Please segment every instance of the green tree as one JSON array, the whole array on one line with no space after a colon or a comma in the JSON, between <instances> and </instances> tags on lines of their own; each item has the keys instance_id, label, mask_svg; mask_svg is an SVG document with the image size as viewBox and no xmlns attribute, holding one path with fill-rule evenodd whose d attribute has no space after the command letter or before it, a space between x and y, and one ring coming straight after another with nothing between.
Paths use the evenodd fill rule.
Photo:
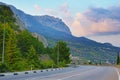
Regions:
<instances>
[{"instance_id":1,"label":"green tree","mask_svg":"<svg viewBox=\"0 0 120 80\"><path fill-rule=\"evenodd\" d=\"M120 64L120 55L118 51L117 56L117 64Z\"/></svg>"},{"instance_id":2,"label":"green tree","mask_svg":"<svg viewBox=\"0 0 120 80\"><path fill-rule=\"evenodd\" d=\"M54 64L53 60L47 60L47 59L41 62L42 69L43 68L50 68L55 67L53 66Z\"/></svg>"},{"instance_id":3,"label":"green tree","mask_svg":"<svg viewBox=\"0 0 120 80\"><path fill-rule=\"evenodd\" d=\"M27 30L23 30L25 31L20 32L17 37L18 41L18 45L21 51L23 56L26 57L26 53L28 52L30 46L33 45L33 46L36 51L36 53L42 54L44 50L44 46L43 46L42 42L38 41L38 39L33 37L30 32L27 31Z\"/></svg>"},{"instance_id":4,"label":"green tree","mask_svg":"<svg viewBox=\"0 0 120 80\"><path fill-rule=\"evenodd\" d=\"M42 54L46 54L51 55L54 51L54 49L50 48L44 48L43 44L36 38L32 36L30 32L27 30L22 31L20 30L18 25L15 24L15 20L17 20L13 17L13 13L9 7L10 6L0 5L0 53L2 53L3 38L4 24L5 26L5 62L4 64L0 64L0 70L1 72L10 70L11 71L18 71L31 69L30 68L32 65L33 69L36 69L41 68L41 66L47 68L53 66L50 64L54 64L53 60L52 59L48 60L45 60L45 61L41 63L41 61L39 55ZM1 62L1 58L2 54L0 54L0 60ZM4 23L5 21L5 25Z\"/></svg>"},{"instance_id":5,"label":"green tree","mask_svg":"<svg viewBox=\"0 0 120 80\"><path fill-rule=\"evenodd\" d=\"M33 69L37 69L40 68L40 60L37 53L36 52L36 51L33 46L34 45L31 45L29 50L27 54L28 65L29 65L31 69L31 65Z\"/></svg>"},{"instance_id":6,"label":"green tree","mask_svg":"<svg viewBox=\"0 0 120 80\"><path fill-rule=\"evenodd\" d=\"M52 57L56 64L57 64L57 61L60 63L62 64L60 65L64 64L68 64L70 61L69 54L70 56L70 51L69 46L68 48L66 42L62 41L59 41L55 47L54 50L54 54L53 52ZM58 61L58 60L59 60L60 61Z\"/></svg>"},{"instance_id":7,"label":"green tree","mask_svg":"<svg viewBox=\"0 0 120 80\"><path fill-rule=\"evenodd\" d=\"M32 44L31 41L31 37L29 36L31 36L27 30L25 30L23 31L20 33L19 33L17 37L18 41L18 46L20 49L24 57L25 56L26 58L25 53L28 52L29 48L29 46L33 45Z\"/></svg>"},{"instance_id":8,"label":"green tree","mask_svg":"<svg viewBox=\"0 0 120 80\"><path fill-rule=\"evenodd\" d=\"M4 63L1 63L0 66L0 72L8 72L9 70L8 66Z\"/></svg>"},{"instance_id":9,"label":"green tree","mask_svg":"<svg viewBox=\"0 0 120 80\"><path fill-rule=\"evenodd\" d=\"M5 31L6 38L5 43L6 41L5 46L5 63L7 63L7 64L10 68L12 71L17 70L22 70L22 65L21 67L17 65L21 65L22 64L21 60L22 62L22 58L20 52L20 51L17 46L17 41L16 34L14 30L10 28L10 26L6 23L5 29L6 27L6 33Z\"/></svg>"},{"instance_id":10,"label":"green tree","mask_svg":"<svg viewBox=\"0 0 120 80\"><path fill-rule=\"evenodd\" d=\"M3 26L4 26L1 22L0 25L0 63L2 59L1 58L2 54L2 50L3 46L2 48L3 40Z\"/></svg>"}]
</instances>

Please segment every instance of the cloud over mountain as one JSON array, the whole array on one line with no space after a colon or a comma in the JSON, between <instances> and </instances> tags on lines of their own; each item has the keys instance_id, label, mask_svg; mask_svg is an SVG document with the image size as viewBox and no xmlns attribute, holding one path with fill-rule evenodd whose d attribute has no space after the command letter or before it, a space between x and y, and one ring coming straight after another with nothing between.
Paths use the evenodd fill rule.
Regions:
<instances>
[{"instance_id":1,"label":"cloud over mountain","mask_svg":"<svg viewBox=\"0 0 120 80\"><path fill-rule=\"evenodd\" d=\"M107 9L101 8L91 8L86 11L87 12L81 13L77 13L71 26L72 29L70 29L74 31L72 31L73 33L73 35L82 36L98 35L109 35L116 34L120 34L120 14L119 16L120 12L120 6L116 6L118 7L111 7Z\"/></svg>"},{"instance_id":2,"label":"cloud over mountain","mask_svg":"<svg viewBox=\"0 0 120 80\"><path fill-rule=\"evenodd\" d=\"M37 4L35 4L34 7L39 13L41 10L40 6Z\"/></svg>"},{"instance_id":3,"label":"cloud over mountain","mask_svg":"<svg viewBox=\"0 0 120 80\"><path fill-rule=\"evenodd\" d=\"M114 6L104 9L106 8L98 8L92 7L94 8L89 8L89 9L82 13L80 12L75 13L77 14L72 14L72 12L71 11L68 3L65 3L59 6L54 9L49 8L45 9L42 8L38 5L33 6L40 12L42 9L42 12L46 13L47 15L51 15L53 16L62 18L64 22L68 25L73 35L78 36L90 36L103 35L107 35L120 34L120 14L119 16L120 12L120 5L116 6Z\"/></svg>"}]
</instances>

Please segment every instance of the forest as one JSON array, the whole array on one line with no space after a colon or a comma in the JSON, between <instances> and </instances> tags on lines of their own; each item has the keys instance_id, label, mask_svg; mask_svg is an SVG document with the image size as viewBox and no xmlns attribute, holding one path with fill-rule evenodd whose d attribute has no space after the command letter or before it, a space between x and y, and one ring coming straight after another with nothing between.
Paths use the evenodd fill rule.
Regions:
<instances>
[{"instance_id":1,"label":"forest","mask_svg":"<svg viewBox=\"0 0 120 80\"><path fill-rule=\"evenodd\" d=\"M35 70L36 69L41 69L55 67L63 67L70 63L70 57L69 59L70 51L69 47L68 47L66 42L62 41L58 41L54 47L44 47L42 42L39 41L37 37L32 36L31 32L25 29L26 30L20 30L19 25L18 25L15 23L16 21L15 17L13 17L14 14L8 6L4 5L0 5L0 72L11 72L18 71L31 70L31 68ZM2 56L5 56L4 57L4 61L2 61ZM46 55L45 58L41 57L45 55ZM3 55L3 51L4 53L4 55ZM3 50L4 47L4 51Z\"/></svg>"}]
</instances>

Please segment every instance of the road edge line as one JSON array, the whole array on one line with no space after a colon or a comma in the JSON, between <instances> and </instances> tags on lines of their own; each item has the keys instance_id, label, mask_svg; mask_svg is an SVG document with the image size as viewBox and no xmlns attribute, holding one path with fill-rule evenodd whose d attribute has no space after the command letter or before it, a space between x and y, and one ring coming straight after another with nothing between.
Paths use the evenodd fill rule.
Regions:
<instances>
[{"instance_id":1,"label":"road edge line","mask_svg":"<svg viewBox=\"0 0 120 80\"><path fill-rule=\"evenodd\" d=\"M118 80L120 80L120 73L116 67L116 71L118 75Z\"/></svg>"}]
</instances>

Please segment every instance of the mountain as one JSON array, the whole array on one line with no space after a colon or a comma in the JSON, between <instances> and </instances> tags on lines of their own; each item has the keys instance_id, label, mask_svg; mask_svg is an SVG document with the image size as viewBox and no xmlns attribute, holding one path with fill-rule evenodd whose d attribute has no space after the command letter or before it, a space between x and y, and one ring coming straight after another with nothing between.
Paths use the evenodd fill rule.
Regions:
<instances>
[{"instance_id":1,"label":"mountain","mask_svg":"<svg viewBox=\"0 0 120 80\"><path fill-rule=\"evenodd\" d=\"M15 7L11 6L10 6L14 13L16 13L21 20L25 23L28 23L26 24L27 28L28 28L32 31L33 30L34 31L35 30L35 32L38 28L39 26L39 28L44 27L41 29L47 29L49 27L51 29L62 32L69 34L71 34L71 33L68 27L61 19L53 17L54 16L43 15L45 16L34 16L28 15L21 11L16 9ZM32 29L33 27L34 29Z\"/></svg>"},{"instance_id":2,"label":"mountain","mask_svg":"<svg viewBox=\"0 0 120 80\"><path fill-rule=\"evenodd\" d=\"M33 33L35 33L39 34L43 36L47 39L48 45L51 47L55 45L57 41L62 40L66 41L71 50L71 52L73 56L77 56L80 57L81 61L87 59L87 60L91 60L95 62L100 62L98 61L106 62L108 60L110 62L114 63L116 60L117 51L118 53L120 50L120 48L114 46L108 43L104 43L104 44L96 42L96 41L91 40L84 37L78 37L72 36L72 35L68 27L67 26L61 19L53 17L54 16L43 15L45 16L34 16L27 14L22 11L17 9L13 6L9 5L12 10L16 16L20 18L20 20L28 27L24 27Z\"/></svg>"},{"instance_id":3,"label":"mountain","mask_svg":"<svg viewBox=\"0 0 120 80\"><path fill-rule=\"evenodd\" d=\"M36 33L32 33L33 37L38 38L39 41L43 43L44 47L46 48L48 45L47 41L44 36L41 35Z\"/></svg>"},{"instance_id":4,"label":"mountain","mask_svg":"<svg viewBox=\"0 0 120 80\"><path fill-rule=\"evenodd\" d=\"M56 56L50 56L53 54L58 52L56 51L51 49L53 48L46 48L47 44L42 44L47 42L43 36L36 33L32 33L27 30L26 29L25 25L13 12L8 5L2 4L0 4L0 60L0 73L7 72L14 72L30 70L30 65L32 65L32 69L37 70L35 69L40 69L51 68L51 64L54 64L52 65L57 66ZM62 62L65 61L64 63L64 65L60 64L60 66L63 66L68 63L70 62L66 63L66 58L63 58ZM67 60L69 60L69 53L67 56ZM64 51L66 53L70 51ZM65 56L66 57L65 53L63 56L63 57ZM3 51L5 55L2 54ZM3 56L5 58L2 60ZM5 45L4 47L1 45ZM2 50L5 49L5 51Z\"/></svg>"},{"instance_id":5,"label":"mountain","mask_svg":"<svg viewBox=\"0 0 120 80\"><path fill-rule=\"evenodd\" d=\"M45 15L43 16L37 16L35 17L38 22L44 26L47 26L58 31L65 32L63 33L71 34L70 30L66 24L61 20L63 19L56 18L52 16Z\"/></svg>"},{"instance_id":6,"label":"mountain","mask_svg":"<svg viewBox=\"0 0 120 80\"><path fill-rule=\"evenodd\" d=\"M43 15L45 16L34 16L27 14L26 14L22 11L17 9L13 6L10 6L12 10L15 14L20 19L23 21L26 26L27 29L32 32L36 32L45 36L46 37L54 39L55 39L59 40L57 39L70 41L77 42L75 41L80 42L88 42L93 40L90 40L84 37L80 37L80 38L72 36L72 35L68 27L61 19L53 17L54 16Z\"/></svg>"}]
</instances>

